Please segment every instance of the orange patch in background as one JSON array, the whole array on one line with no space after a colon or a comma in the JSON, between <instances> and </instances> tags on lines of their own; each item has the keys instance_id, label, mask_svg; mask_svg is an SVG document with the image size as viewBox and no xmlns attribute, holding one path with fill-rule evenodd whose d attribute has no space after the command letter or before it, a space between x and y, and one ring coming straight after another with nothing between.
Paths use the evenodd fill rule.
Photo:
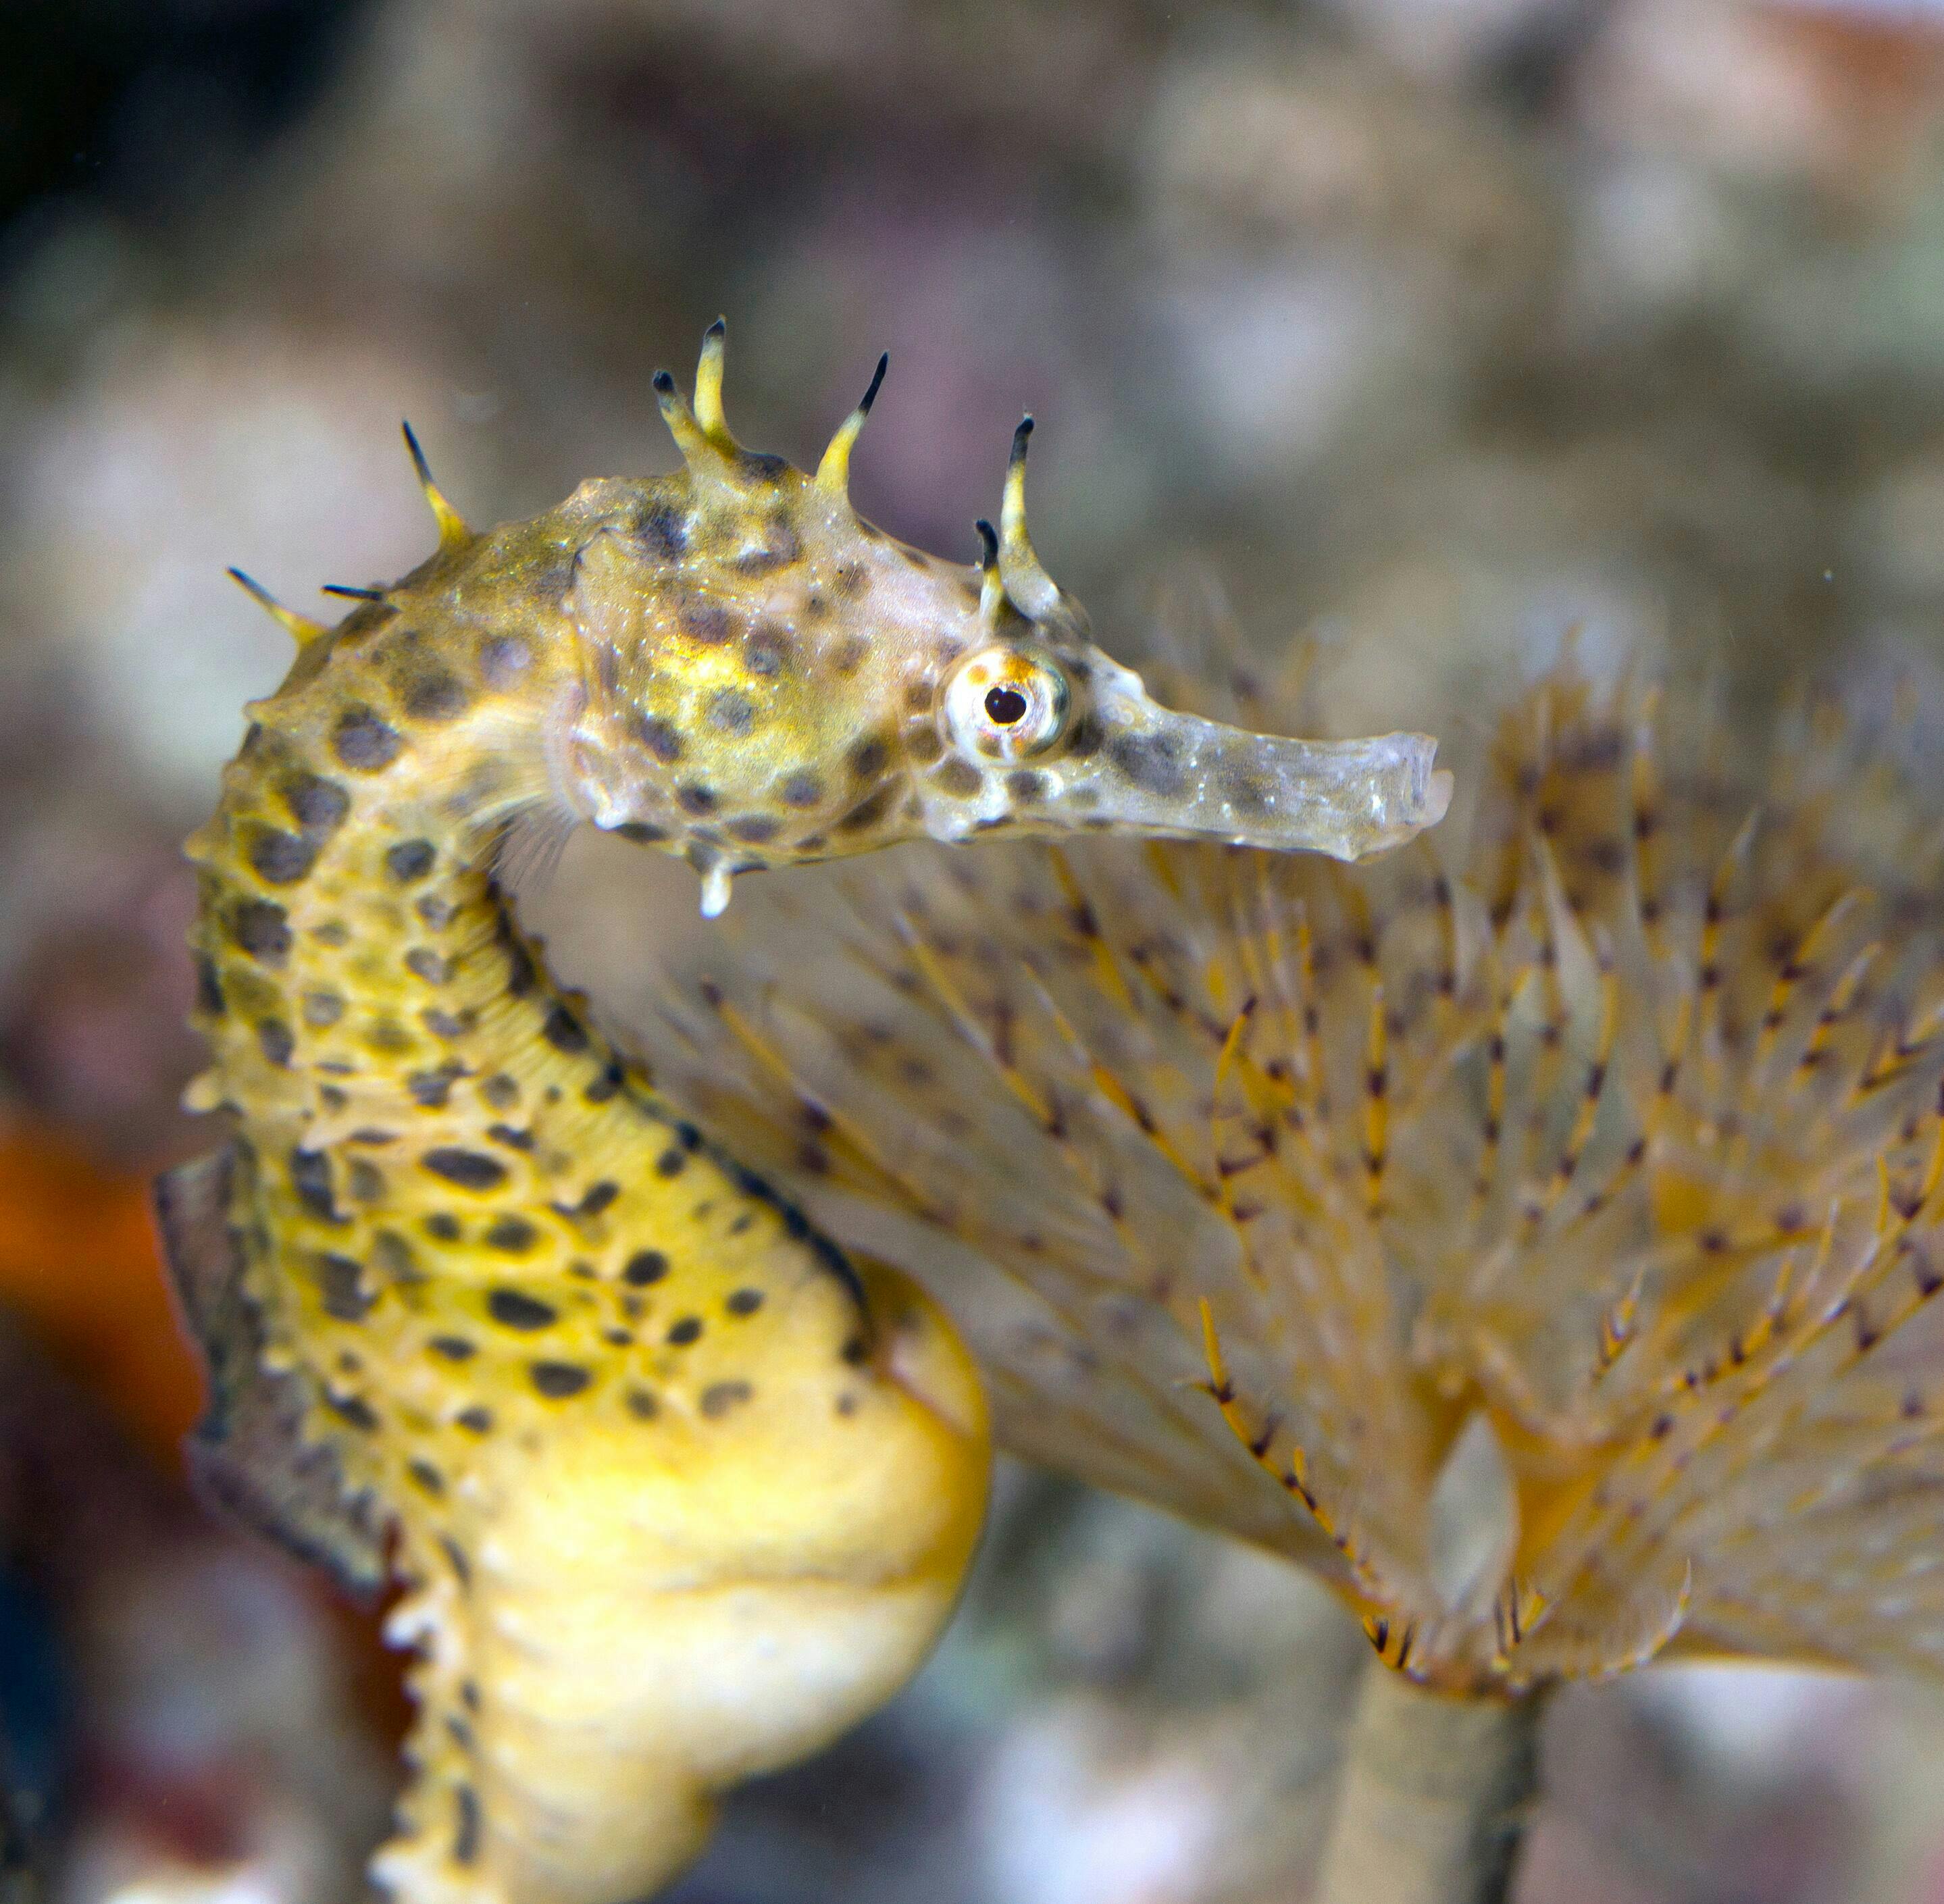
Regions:
<instances>
[{"instance_id":1,"label":"orange patch in background","mask_svg":"<svg viewBox=\"0 0 1944 1904\"><path fill-rule=\"evenodd\" d=\"M68 1373L90 1392L143 1450L173 1473L181 1472L181 1443L203 1410L203 1380L198 1361L182 1331L162 1265L150 1211L148 1177L105 1165L70 1138L42 1127L0 1124L0 1306L18 1315Z\"/></svg>"},{"instance_id":2,"label":"orange patch in background","mask_svg":"<svg viewBox=\"0 0 1944 1904\"><path fill-rule=\"evenodd\" d=\"M62 1369L178 1487L186 1474L182 1445L205 1410L202 1364L180 1322L151 1211L151 1175L109 1166L69 1136L47 1125L0 1123L0 1309L19 1319ZM348 1604L319 1570L306 1569L318 1607L342 1635L355 1700L381 1734L395 1743L408 1729L411 1711L401 1683L401 1663L380 1636L383 1609L361 1610Z\"/></svg>"}]
</instances>

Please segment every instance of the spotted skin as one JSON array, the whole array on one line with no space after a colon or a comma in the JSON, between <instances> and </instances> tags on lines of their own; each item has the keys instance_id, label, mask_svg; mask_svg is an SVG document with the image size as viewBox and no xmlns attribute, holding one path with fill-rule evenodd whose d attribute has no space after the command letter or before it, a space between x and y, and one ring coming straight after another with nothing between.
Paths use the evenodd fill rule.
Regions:
<instances>
[{"instance_id":1,"label":"spotted skin","mask_svg":"<svg viewBox=\"0 0 1944 1904\"><path fill-rule=\"evenodd\" d=\"M674 1111L549 977L493 877L509 827L549 808L680 853L703 875L706 911L719 911L737 872L867 849L909 835L1089 825L1366 850L1436 818L1444 791L1417 736L1316 749L1169 715L1085 638L1084 618L1032 558L1022 518L1023 432L982 569L937 563L862 523L844 493L854 414L812 478L737 447L721 419L719 326L706 346L693 411L660 383L687 469L670 479L592 481L540 518L475 535L449 507L411 444L441 531L437 553L328 628L275 607L300 652L225 773L219 810L189 844L199 873L197 1017L214 1060L189 1101L229 1116L235 1133L221 1174L165 1187L161 1205L179 1279L219 1379L211 1438L235 1428L227 1484L306 1546L375 1575L380 1528L408 1590L389 1631L417 1649L412 1779L375 1875L407 1904L609 1904L654 1890L698 1849L724 1786L814 1749L902 1684L943 1624L978 1534L989 1459L983 1398L966 1352L914 1284L849 1262ZM308 1463L300 1514L261 1452L281 1406ZM359 1518L333 1533L315 1483L320 1452Z\"/></svg>"}]
</instances>

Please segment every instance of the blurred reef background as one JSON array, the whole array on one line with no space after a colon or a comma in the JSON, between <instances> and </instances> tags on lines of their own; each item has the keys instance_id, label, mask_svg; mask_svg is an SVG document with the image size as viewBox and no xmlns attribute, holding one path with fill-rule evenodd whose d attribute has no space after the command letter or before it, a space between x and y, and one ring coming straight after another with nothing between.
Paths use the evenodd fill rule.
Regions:
<instances>
[{"instance_id":1,"label":"blurred reef background","mask_svg":"<svg viewBox=\"0 0 1944 1904\"><path fill-rule=\"evenodd\" d=\"M475 521L531 514L589 475L672 468L648 377L729 315L731 412L746 441L811 459L888 347L894 368L855 466L860 507L903 538L969 560L1020 410L1035 411L1035 536L1119 654L1161 652L1232 616L1271 668L1305 635L1340 731L1420 725L1475 750L1493 708L1572 639L1595 662L1640 647L1699 658L1749 718L1798 669L1921 682L1944 655L1944 8L1902 0L1333 0L1180 6L1099 0L0 0L0 1901L338 1904L383 1822L401 1704L373 1622L189 1500L174 1449L198 1405L148 1235L144 1180L205 1142L175 1105L189 1071L187 871L177 852L288 644L223 576L235 561L306 611L315 586L398 574L432 546L397 420L411 417L450 495ZM679 1904L1199 1904L1301 1893L1363 1638L1316 1589L1281 1565L1016 1468L1006 1472L970 1601L940 1656L887 1713L817 1763L747 1791ZM1674 1668L1559 1699L1546 1738L1551 1798L1518 1891L1523 1904L1939 1904L1944 1898L1944 1703L1915 1689L1768 1671ZM697 928L693 875L617 842L580 839L531 905L567 974L623 1019L660 950Z\"/></svg>"}]
</instances>

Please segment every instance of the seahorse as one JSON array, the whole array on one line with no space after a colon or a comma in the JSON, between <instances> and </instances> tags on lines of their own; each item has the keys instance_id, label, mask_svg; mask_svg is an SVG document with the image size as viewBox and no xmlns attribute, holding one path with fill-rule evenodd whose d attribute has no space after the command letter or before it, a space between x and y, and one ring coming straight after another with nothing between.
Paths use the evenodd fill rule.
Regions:
<instances>
[{"instance_id":1,"label":"seahorse","mask_svg":"<svg viewBox=\"0 0 1944 1904\"><path fill-rule=\"evenodd\" d=\"M604 1904L652 1891L697 1853L727 1786L808 1752L875 1706L913 1671L947 1619L980 1528L989 1458L985 1401L975 1368L941 1313L901 1275L847 1258L675 1110L548 972L495 876L510 828L551 812L679 853L700 874L704 913L721 910L734 875L919 837L1088 829L1201 835L1352 856L1393 844L1438 817L1449 793L1423 736L1327 744L1260 737L1167 711L1090 641L1079 605L1044 574L1026 532L1023 423L977 568L936 561L865 522L848 501L847 463L885 367L810 474L739 446L723 417L723 326L707 333L691 407L666 372L654 381L684 466L670 478L592 481L539 518L475 534L448 503L405 432L440 537L431 558L325 627L258 595L299 644L282 686L256 704L214 817L188 844L199 875L195 1017L214 1059L189 1101L231 1121L227 1147L160 1186L161 1223L215 1393L196 1459L218 1494L358 1583L404 1583L388 1632L417 1650L410 1781L374 1875L408 1904Z\"/></svg>"}]
</instances>

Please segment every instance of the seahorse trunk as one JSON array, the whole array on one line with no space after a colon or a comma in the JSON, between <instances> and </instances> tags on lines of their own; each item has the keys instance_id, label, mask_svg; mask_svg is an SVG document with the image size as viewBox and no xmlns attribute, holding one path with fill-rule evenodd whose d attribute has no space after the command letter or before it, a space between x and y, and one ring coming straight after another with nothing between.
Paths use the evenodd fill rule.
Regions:
<instances>
[{"instance_id":1,"label":"seahorse trunk","mask_svg":"<svg viewBox=\"0 0 1944 1904\"><path fill-rule=\"evenodd\" d=\"M555 989L494 885L488 864L506 816L544 791L546 713L564 684L546 671L543 643L481 627L432 669L413 633L357 617L306 651L226 774L220 809L191 845L202 876L198 1015L217 1058L196 1097L239 1118L227 1217L267 1367L288 1378L306 1441L333 1451L346 1486L396 1527L395 1569L411 1586L391 1630L418 1650L414 1780L377 1872L411 1904L608 1904L655 1888L699 1848L722 1786L811 1750L887 1696L921 1659L948 1613L983 1513L986 1432L977 1377L942 1318L895 1278L863 1278L755 1179L714 1151L589 1025L578 999Z\"/></svg>"}]
</instances>

